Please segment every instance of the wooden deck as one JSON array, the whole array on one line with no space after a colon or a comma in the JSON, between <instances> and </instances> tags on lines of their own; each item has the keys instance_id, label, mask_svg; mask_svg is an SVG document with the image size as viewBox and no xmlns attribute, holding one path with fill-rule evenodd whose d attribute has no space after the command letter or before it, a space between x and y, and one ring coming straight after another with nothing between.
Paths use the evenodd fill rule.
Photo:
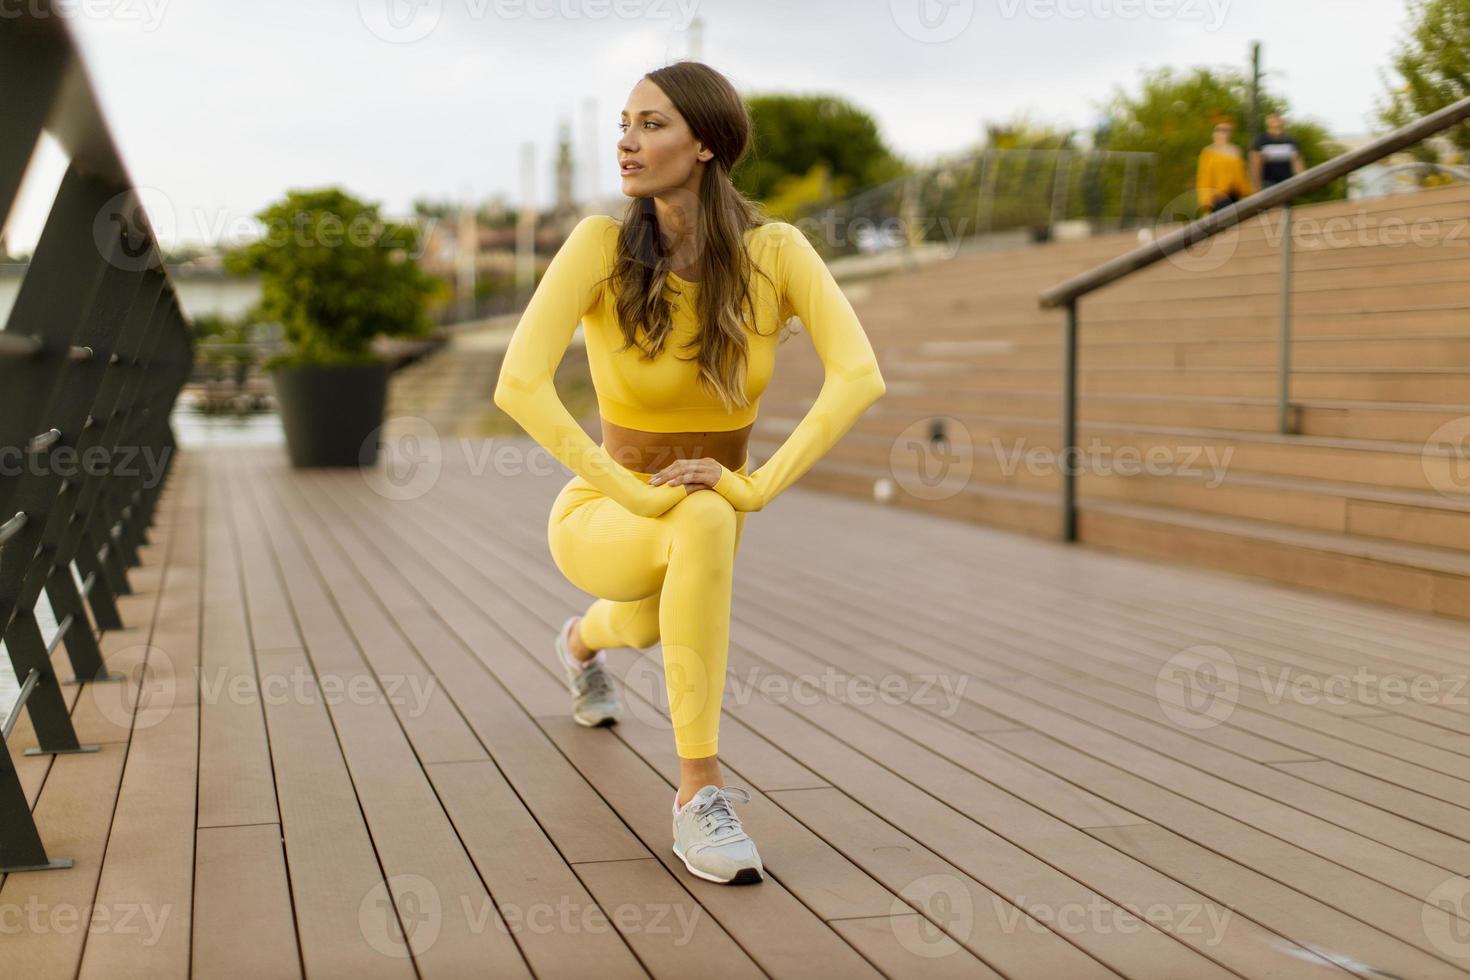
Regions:
<instances>
[{"instance_id":1,"label":"wooden deck","mask_svg":"<svg viewBox=\"0 0 1470 980\"><path fill-rule=\"evenodd\" d=\"M544 537L548 505L566 474L497 474L487 442L470 461L451 451L432 490L394 501L355 472L292 472L279 447L183 451L122 613L130 628L101 637L110 664L131 680L69 689L79 734L101 752L51 758L20 755L33 741L23 718L11 742L50 853L75 859L71 870L14 874L0 882L0 977L680 977L1453 977L1470 969L1470 688L1470 626L1426 615L1104 553L798 489L748 522L739 557L722 753L728 783L753 792L740 814L760 847L769 875L759 886L721 886L693 878L671 851L669 808L677 769L656 650L613 652L628 711L621 725L589 730L572 723L550 645L555 626L589 600L552 565ZM1418 682L1405 698L1388 679Z\"/></svg>"}]
</instances>

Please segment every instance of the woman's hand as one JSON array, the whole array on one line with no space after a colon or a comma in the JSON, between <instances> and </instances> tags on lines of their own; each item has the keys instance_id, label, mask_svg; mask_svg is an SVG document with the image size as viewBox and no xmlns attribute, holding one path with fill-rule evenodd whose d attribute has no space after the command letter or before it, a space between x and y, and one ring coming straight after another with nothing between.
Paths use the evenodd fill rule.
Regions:
<instances>
[{"instance_id":1,"label":"woman's hand","mask_svg":"<svg viewBox=\"0 0 1470 980\"><path fill-rule=\"evenodd\" d=\"M650 485L684 485L687 494L703 489L712 489L722 475L722 463L712 458L701 458L676 461L653 474L649 480Z\"/></svg>"}]
</instances>

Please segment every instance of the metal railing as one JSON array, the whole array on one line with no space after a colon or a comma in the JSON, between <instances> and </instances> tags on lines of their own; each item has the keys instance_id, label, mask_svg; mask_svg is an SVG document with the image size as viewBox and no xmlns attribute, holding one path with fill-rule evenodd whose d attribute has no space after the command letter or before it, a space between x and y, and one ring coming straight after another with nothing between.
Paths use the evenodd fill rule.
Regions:
<instances>
[{"instance_id":1,"label":"metal railing","mask_svg":"<svg viewBox=\"0 0 1470 980\"><path fill-rule=\"evenodd\" d=\"M1283 245L1283 299L1279 362L1278 427L1286 433L1290 366L1290 297L1291 257L1290 202L1470 118L1470 98L1466 98L1359 148L1306 171L1043 291L1039 300L1043 308L1065 307L1066 314L1063 344L1062 423L1062 540L1076 541L1076 468L1078 300L1094 291L1137 272L1277 206L1287 206Z\"/></svg>"},{"instance_id":2,"label":"metal railing","mask_svg":"<svg viewBox=\"0 0 1470 980\"><path fill-rule=\"evenodd\" d=\"M121 680L104 665L94 630L122 629L115 596L130 592L126 569L136 565L176 448L167 417L193 362L194 342L137 194L104 122L74 40L49 0L35 0L6 18L0 34L0 227L14 208L24 170L44 130L68 153L69 162L0 337L0 633L21 688L2 730L7 742L22 708L27 712L37 743L28 756L98 751L79 742L52 659L63 644L76 683ZM47 855L7 745L0 747L0 873L66 867L72 862ZM43 635L34 610L44 590L59 623L49 642ZM156 463L151 473L139 462L151 452Z\"/></svg>"}]
</instances>

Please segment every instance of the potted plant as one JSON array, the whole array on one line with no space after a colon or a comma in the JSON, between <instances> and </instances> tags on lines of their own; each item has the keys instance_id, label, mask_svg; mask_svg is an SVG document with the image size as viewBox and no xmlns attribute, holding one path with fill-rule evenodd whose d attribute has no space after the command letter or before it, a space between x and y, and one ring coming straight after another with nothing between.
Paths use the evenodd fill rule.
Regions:
<instances>
[{"instance_id":1,"label":"potted plant","mask_svg":"<svg viewBox=\"0 0 1470 980\"><path fill-rule=\"evenodd\" d=\"M387 394L388 362L371 347L375 336L422 337L430 331L426 300L434 290L434 280L421 270L416 260L418 235L414 226L385 223L376 208L335 188L292 192L256 215L267 229L261 238L226 255L224 267L235 274L258 274L262 297L254 313L258 319L280 322L288 349L269 358L262 366L273 383L292 466L374 466Z\"/></svg>"}]
</instances>

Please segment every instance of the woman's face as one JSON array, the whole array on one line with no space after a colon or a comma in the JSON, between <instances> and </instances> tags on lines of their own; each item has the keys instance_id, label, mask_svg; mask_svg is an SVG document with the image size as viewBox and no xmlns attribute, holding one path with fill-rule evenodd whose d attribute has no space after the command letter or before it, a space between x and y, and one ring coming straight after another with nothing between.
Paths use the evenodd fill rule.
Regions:
<instances>
[{"instance_id":1,"label":"woman's face","mask_svg":"<svg viewBox=\"0 0 1470 980\"><path fill-rule=\"evenodd\" d=\"M712 158L712 153L699 142L660 88L645 77L633 89L620 118L621 137L616 145L623 193L630 197L647 197L669 189L682 188L697 193L699 176L703 162Z\"/></svg>"}]
</instances>

